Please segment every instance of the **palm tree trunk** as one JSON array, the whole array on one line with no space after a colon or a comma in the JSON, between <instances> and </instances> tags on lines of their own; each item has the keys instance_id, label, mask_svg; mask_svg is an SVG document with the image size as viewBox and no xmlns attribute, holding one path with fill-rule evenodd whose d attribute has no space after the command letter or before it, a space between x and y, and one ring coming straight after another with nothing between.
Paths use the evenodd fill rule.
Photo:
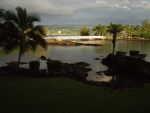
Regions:
<instances>
[{"instance_id":1,"label":"palm tree trunk","mask_svg":"<svg viewBox=\"0 0 150 113\"><path fill-rule=\"evenodd\" d=\"M21 46L20 44L19 56L17 64L15 71L18 72L20 61L21 57L21 53L22 49L21 50Z\"/></svg>"},{"instance_id":2,"label":"palm tree trunk","mask_svg":"<svg viewBox=\"0 0 150 113\"><path fill-rule=\"evenodd\" d=\"M113 50L112 54L114 55L115 53L115 48L116 36L117 34L114 33L113 36L113 42L112 40L113 46Z\"/></svg>"},{"instance_id":3,"label":"palm tree trunk","mask_svg":"<svg viewBox=\"0 0 150 113\"><path fill-rule=\"evenodd\" d=\"M115 55L115 45L113 43L113 53L111 54Z\"/></svg>"}]
</instances>

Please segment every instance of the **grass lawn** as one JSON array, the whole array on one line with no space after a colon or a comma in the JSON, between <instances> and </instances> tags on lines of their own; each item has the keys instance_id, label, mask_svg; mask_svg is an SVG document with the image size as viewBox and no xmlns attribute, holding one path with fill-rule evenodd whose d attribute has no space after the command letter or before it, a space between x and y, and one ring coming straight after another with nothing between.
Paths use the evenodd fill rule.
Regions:
<instances>
[{"instance_id":1,"label":"grass lawn","mask_svg":"<svg viewBox=\"0 0 150 113\"><path fill-rule=\"evenodd\" d=\"M144 87L131 89L134 92L125 93L121 93L117 94L113 93L109 93L104 90L100 87L98 87L82 83L82 82L77 81L66 78L34 78L14 76L0 76L0 113L122 113L120 112L127 113L149 113L150 111L150 82L149 84L145 84Z\"/></svg>"}]
</instances>

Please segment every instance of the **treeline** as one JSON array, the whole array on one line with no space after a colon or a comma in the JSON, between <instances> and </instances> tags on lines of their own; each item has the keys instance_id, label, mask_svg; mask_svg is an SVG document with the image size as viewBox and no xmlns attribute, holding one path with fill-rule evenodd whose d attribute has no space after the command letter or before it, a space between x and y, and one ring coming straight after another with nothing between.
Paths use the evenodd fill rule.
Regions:
<instances>
[{"instance_id":1,"label":"treeline","mask_svg":"<svg viewBox=\"0 0 150 113\"><path fill-rule=\"evenodd\" d=\"M111 36L113 35L108 32L107 31L108 27L112 24L116 24L114 22L110 22L109 25L98 24L97 26L85 26L87 25L83 26L56 26L52 25L52 26L50 25L44 26L49 30L49 34L54 35L84 35L84 34L85 33L86 35L88 34L91 35L102 36L113 37ZM122 37L120 38L127 37L125 38L140 37L138 38L143 37L150 38L150 23L148 19L144 19L146 20L142 21L142 26L136 25L125 25L121 24L122 29L123 27L123 31L122 31L116 35L118 36L116 37ZM83 29L87 29L87 32L89 33L86 33L84 31ZM61 33L58 32L61 31ZM83 33L80 32L83 32Z\"/></svg>"},{"instance_id":2,"label":"treeline","mask_svg":"<svg viewBox=\"0 0 150 113\"><path fill-rule=\"evenodd\" d=\"M120 24L123 29L124 30L116 35L119 37L121 37L123 33L125 36L125 37L129 38L130 36L130 38L135 37L143 37L150 38L150 23L148 19L144 19L146 20L142 21L142 26L136 25L137 26L133 25L130 26L129 24L127 25ZM108 36L112 35L108 32L107 31L108 27L112 24L114 24L114 22L110 22L110 24L106 26L101 24L98 25L94 27L93 28L92 30L94 31L94 35L101 36Z\"/></svg>"},{"instance_id":3,"label":"treeline","mask_svg":"<svg viewBox=\"0 0 150 113\"><path fill-rule=\"evenodd\" d=\"M80 30L82 26L64 26L50 25L46 25L48 26L44 26L49 30L50 34L51 35L80 35ZM89 35L93 35L94 31L92 31L92 28L95 26L88 26L89 30L90 28ZM58 32L61 31L61 33Z\"/></svg>"}]
</instances>

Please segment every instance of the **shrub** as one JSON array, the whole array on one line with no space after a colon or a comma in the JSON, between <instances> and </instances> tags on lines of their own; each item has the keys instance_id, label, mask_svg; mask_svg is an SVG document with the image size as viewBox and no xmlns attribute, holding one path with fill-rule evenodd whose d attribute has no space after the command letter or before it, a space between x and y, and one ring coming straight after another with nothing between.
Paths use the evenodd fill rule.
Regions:
<instances>
[{"instance_id":1,"label":"shrub","mask_svg":"<svg viewBox=\"0 0 150 113\"><path fill-rule=\"evenodd\" d=\"M126 56L126 52L118 51L116 51L116 56Z\"/></svg>"},{"instance_id":2,"label":"shrub","mask_svg":"<svg viewBox=\"0 0 150 113\"><path fill-rule=\"evenodd\" d=\"M39 70L40 64L40 62L38 61L30 61L29 64L29 69L32 70Z\"/></svg>"},{"instance_id":3,"label":"shrub","mask_svg":"<svg viewBox=\"0 0 150 113\"><path fill-rule=\"evenodd\" d=\"M82 27L80 31L80 35L83 36L89 36L89 29L86 25Z\"/></svg>"},{"instance_id":4,"label":"shrub","mask_svg":"<svg viewBox=\"0 0 150 113\"><path fill-rule=\"evenodd\" d=\"M138 57L139 53L139 51L134 50L130 50L130 56L137 57Z\"/></svg>"},{"instance_id":5,"label":"shrub","mask_svg":"<svg viewBox=\"0 0 150 113\"><path fill-rule=\"evenodd\" d=\"M50 59L47 63L48 73L60 73L61 69L61 61L57 60L51 61Z\"/></svg>"}]
</instances>

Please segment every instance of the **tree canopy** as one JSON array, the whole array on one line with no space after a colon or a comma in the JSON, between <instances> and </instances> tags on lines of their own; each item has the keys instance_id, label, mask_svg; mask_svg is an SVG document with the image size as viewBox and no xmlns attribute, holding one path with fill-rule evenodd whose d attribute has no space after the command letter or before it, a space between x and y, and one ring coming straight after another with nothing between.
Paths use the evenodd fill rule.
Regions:
<instances>
[{"instance_id":1,"label":"tree canopy","mask_svg":"<svg viewBox=\"0 0 150 113\"><path fill-rule=\"evenodd\" d=\"M20 7L16 7L16 13L15 13L11 11L6 11L4 15L4 20L5 20L3 24L2 23L3 27L1 29L0 36L1 42L4 41L5 41L7 45L4 48L4 50L8 53L15 49L19 47L19 54L18 63L16 67L16 69L18 69L20 62L21 55L22 55L29 49L33 49L31 50L35 51L37 46L39 45L46 49L47 48L47 44L43 37L45 34L45 32L42 26L34 26L33 23L35 22L39 22L40 20L39 16L37 15L32 15L28 14L25 8Z\"/></svg>"},{"instance_id":2,"label":"tree canopy","mask_svg":"<svg viewBox=\"0 0 150 113\"><path fill-rule=\"evenodd\" d=\"M107 29L107 33L108 32L113 34L113 41L112 39L113 46L113 50L112 54L114 55L115 51L115 45L117 34L118 33L119 33L124 30L124 29L121 24L117 24L113 23L114 24L110 24Z\"/></svg>"}]
</instances>

